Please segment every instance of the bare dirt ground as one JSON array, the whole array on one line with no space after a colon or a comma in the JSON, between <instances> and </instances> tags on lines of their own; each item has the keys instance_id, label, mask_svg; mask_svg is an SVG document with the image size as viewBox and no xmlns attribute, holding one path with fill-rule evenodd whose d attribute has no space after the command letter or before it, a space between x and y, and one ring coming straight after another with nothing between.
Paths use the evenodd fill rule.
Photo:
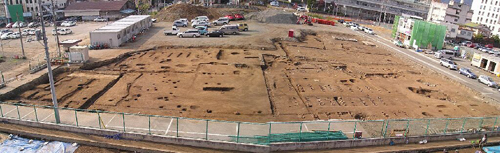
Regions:
<instances>
[{"instance_id":1,"label":"bare dirt ground","mask_svg":"<svg viewBox=\"0 0 500 153\"><path fill-rule=\"evenodd\" d=\"M148 34L141 36L137 42L125 46L123 50L139 45L143 48L164 46L152 51L135 53L114 63L88 71L61 74L56 84L56 89L62 102L61 106L123 112L224 120L261 122L280 121L343 119L371 119L406 118L485 116L498 115L498 109L486 103L466 88L451 82L440 76L400 59L391 52L368 44L370 43L337 27L325 26L308 27L296 25L250 23L252 31L238 35L221 38L178 38L165 36L160 32L170 26L164 23L156 24ZM20 94L14 101L48 105L46 84ZM317 35L307 35L304 42L290 41L278 41L273 44L272 38L286 37L288 28L308 28L317 30ZM346 41L350 38L358 39L358 42ZM262 47L267 50L258 50Z\"/></svg>"}]
</instances>

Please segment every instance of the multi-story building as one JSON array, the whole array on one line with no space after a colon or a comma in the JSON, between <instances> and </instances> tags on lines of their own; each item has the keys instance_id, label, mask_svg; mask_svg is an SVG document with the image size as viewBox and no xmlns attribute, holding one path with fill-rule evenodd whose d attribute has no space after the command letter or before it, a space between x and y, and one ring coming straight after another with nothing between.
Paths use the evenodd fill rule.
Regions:
<instances>
[{"instance_id":1,"label":"multi-story building","mask_svg":"<svg viewBox=\"0 0 500 153\"><path fill-rule=\"evenodd\" d=\"M473 14L473 12L470 5L465 4L463 0L460 1L460 3L456 3L454 0L450 0L449 3L443 3L435 1L431 2L431 4L428 15L427 20L433 22L438 23L447 27L447 32L446 37L451 39L457 38L457 34L461 39L468 39L468 37L464 38L459 35L459 25L463 25L470 22Z\"/></svg>"},{"instance_id":2,"label":"multi-story building","mask_svg":"<svg viewBox=\"0 0 500 153\"><path fill-rule=\"evenodd\" d=\"M23 6L24 16L25 17L32 17L38 13L40 8L39 9L38 0L5 0L7 1L7 5L16 5L20 4ZM68 4L67 3L68 0L41 0L43 9L50 13L52 10L52 2L53 2L56 9L61 9L65 8ZM14 17L12 16L8 17L10 18Z\"/></svg>"},{"instance_id":3,"label":"multi-story building","mask_svg":"<svg viewBox=\"0 0 500 153\"><path fill-rule=\"evenodd\" d=\"M500 23L499 19L500 13L500 1L498 0L474 0L472 4L472 8L471 8L473 11L472 22L478 24L484 25L490 29L492 35L499 35L500 33Z\"/></svg>"},{"instance_id":4,"label":"multi-story building","mask_svg":"<svg viewBox=\"0 0 500 153\"><path fill-rule=\"evenodd\" d=\"M402 15L403 13L414 16L418 16L423 18L427 18L427 15L431 1L432 0L332 0L337 5L336 10L337 15L344 15L350 17L384 22L388 23L392 23L396 15Z\"/></svg>"}]
</instances>

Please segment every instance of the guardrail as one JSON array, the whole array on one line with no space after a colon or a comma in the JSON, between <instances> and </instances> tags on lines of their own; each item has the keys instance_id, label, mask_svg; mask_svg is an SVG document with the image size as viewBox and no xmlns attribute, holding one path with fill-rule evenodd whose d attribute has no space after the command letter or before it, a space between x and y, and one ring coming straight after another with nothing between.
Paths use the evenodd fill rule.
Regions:
<instances>
[{"instance_id":1,"label":"guardrail","mask_svg":"<svg viewBox=\"0 0 500 153\"><path fill-rule=\"evenodd\" d=\"M224 121L164 116L137 114L66 108L58 108L60 115L60 123L55 123L54 108L50 106L41 106L16 103L0 102L0 117L34 122L58 124L82 128L103 129L126 133L130 133L171 137L199 139L203 140L268 145L274 143L289 142L326 141L354 139L400 137L442 135L465 133L475 133L481 131L498 131L499 129L497 125L498 117L477 117L455 118L409 119L369 120L371 121L351 120L310 121L298 122L277 122L259 123Z\"/></svg>"}]
</instances>

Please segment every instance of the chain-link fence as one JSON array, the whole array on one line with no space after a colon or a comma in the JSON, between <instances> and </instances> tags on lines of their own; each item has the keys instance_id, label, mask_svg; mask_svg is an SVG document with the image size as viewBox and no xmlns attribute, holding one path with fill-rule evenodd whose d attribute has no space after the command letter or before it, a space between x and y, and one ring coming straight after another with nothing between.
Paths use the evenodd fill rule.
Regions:
<instances>
[{"instance_id":1,"label":"chain-link fence","mask_svg":"<svg viewBox=\"0 0 500 153\"><path fill-rule=\"evenodd\" d=\"M112 112L66 108L59 108L60 123L56 123L54 108L49 106L41 106L13 103L8 103L2 102L0 105L0 114L2 118L7 118L25 121L47 123L60 124L84 128L103 129L127 133L132 133L170 137L174 137L209 140L210 141L220 141L266 145L271 143L290 142L326 141L352 139L379 138L417 136L440 135L467 133L473 133L479 131L495 131L499 130L497 124L498 117L441 118L425 119L397 119L364 121L354 120L347 121L343 120L318 121L296 122L279 122L257 123L223 121L162 116Z\"/></svg>"}]
</instances>

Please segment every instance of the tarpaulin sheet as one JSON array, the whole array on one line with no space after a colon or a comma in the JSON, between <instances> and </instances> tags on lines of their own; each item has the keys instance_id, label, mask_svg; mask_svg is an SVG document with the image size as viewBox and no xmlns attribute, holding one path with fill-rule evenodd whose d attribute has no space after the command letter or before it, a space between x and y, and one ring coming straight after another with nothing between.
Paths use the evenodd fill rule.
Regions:
<instances>
[{"instance_id":1,"label":"tarpaulin sheet","mask_svg":"<svg viewBox=\"0 0 500 153\"><path fill-rule=\"evenodd\" d=\"M483 150L487 153L500 153L500 146L493 146L489 147L483 147Z\"/></svg>"},{"instance_id":2,"label":"tarpaulin sheet","mask_svg":"<svg viewBox=\"0 0 500 153\"><path fill-rule=\"evenodd\" d=\"M13 138L9 140L5 140L0 146L0 153L34 153L72 153L79 147L77 146L73 146L69 143L65 143L56 141L50 142L46 145L42 145L46 142L38 140L33 140L33 142L29 143L29 139L23 138L16 136L13 137Z\"/></svg>"}]
</instances>

